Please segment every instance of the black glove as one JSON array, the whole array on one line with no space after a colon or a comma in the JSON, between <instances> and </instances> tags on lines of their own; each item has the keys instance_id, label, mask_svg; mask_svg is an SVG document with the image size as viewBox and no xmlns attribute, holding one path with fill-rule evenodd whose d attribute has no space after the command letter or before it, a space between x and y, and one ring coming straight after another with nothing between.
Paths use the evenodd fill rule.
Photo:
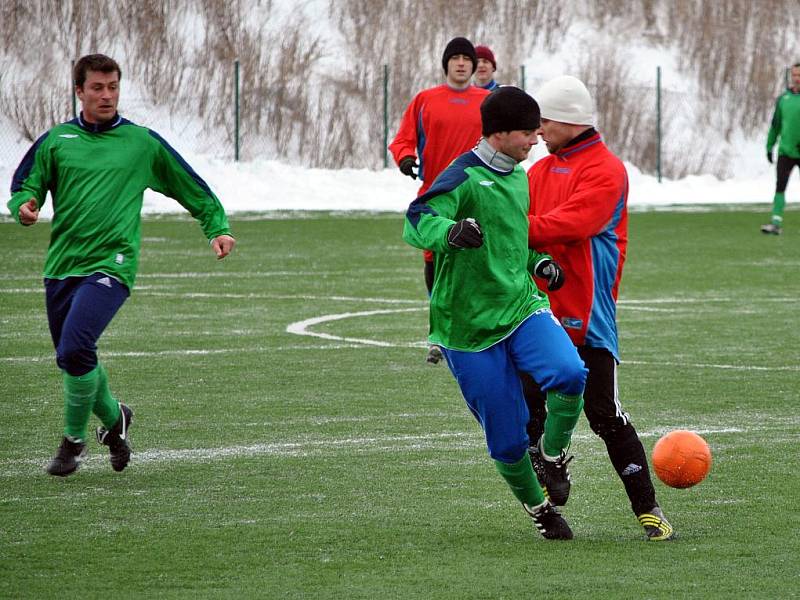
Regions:
<instances>
[{"instance_id":1,"label":"black glove","mask_svg":"<svg viewBox=\"0 0 800 600\"><path fill-rule=\"evenodd\" d=\"M477 248L483 245L483 234L477 221L471 218L467 218L457 222L448 230L447 239L449 245L455 248Z\"/></svg>"},{"instance_id":2,"label":"black glove","mask_svg":"<svg viewBox=\"0 0 800 600\"><path fill-rule=\"evenodd\" d=\"M563 286L565 279L564 273L561 267L555 262L549 259L544 259L535 268L534 275L547 280L547 287L549 291L555 291L559 289Z\"/></svg>"},{"instance_id":3,"label":"black glove","mask_svg":"<svg viewBox=\"0 0 800 600\"><path fill-rule=\"evenodd\" d=\"M413 179L417 179L417 173L413 171L414 168L418 168L418 165L413 157L409 156L402 159L399 164L399 169L403 174L412 178Z\"/></svg>"},{"instance_id":4,"label":"black glove","mask_svg":"<svg viewBox=\"0 0 800 600\"><path fill-rule=\"evenodd\" d=\"M768 150L767 153L767 159L770 164L774 163L773 162L773 155L772 150Z\"/></svg>"}]
</instances>

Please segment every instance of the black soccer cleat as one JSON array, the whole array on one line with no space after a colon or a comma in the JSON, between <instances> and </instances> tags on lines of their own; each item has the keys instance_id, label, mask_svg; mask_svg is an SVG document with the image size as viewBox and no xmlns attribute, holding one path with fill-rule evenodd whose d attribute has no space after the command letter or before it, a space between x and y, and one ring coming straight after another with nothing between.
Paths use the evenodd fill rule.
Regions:
<instances>
[{"instance_id":1,"label":"black soccer cleat","mask_svg":"<svg viewBox=\"0 0 800 600\"><path fill-rule=\"evenodd\" d=\"M766 234L779 235L782 233L782 228L780 225L776 225L771 223L764 225L762 225L760 229L762 233Z\"/></svg>"},{"instance_id":2,"label":"black soccer cleat","mask_svg":"<svg viewBox=\"0 0 800 600\"><path fill-rule=\"evenodd\" d=\"M438 364L444 357L440 347L437 345L431 345L428 350L426 357L426 362L433 364Z\"/></svg>"},{"instance_id":3,"label":"black soccer cleat","mask_svg":"<svg viewBox=\"0 0 800 600\"><path fill-rule=\"evenodd\" d=\"M556 506L562 506L566 504L569 496L571 485L571 480L568 467L568 463L573 460L574 456L567 457L564 449L554 461L546 460L538 444L528 448L530 459L538 480L548 500Z\"/></svg>"},{"instance_id":4,"label":"black soccer cleat","mask_svg":"<svg viewBox=\"0 0 800 600\"><path fill-rule=\"evenodd\" d=\"M523 507L531 517L537 529L545 539L549 539L568 540L573 539L573 533L565 519L561 515L557 509L547 499L543 504L532 508L523 503Z\"/></svg>"},{"instance_id":5,"label":"black soccer cleat","mask_svg":"<svg viewBox=\"0 0 800 600\"><path fill-rule=\"evenodd\" d=\"M674 531L671 525L667 520L660 507L656 506L648 512L638 515L637 519L644 529L647 537L648 541L666 541L674 538Z\"/></svg>"},{"instance_id":6,"label":"black soccer cleat","mask_svg":"<svg viewBox=\"0 0 800 600\"><path fill-rule=\"evenodd\" d=\"M86 443L81 441L74 442L66 437L64 437L55 455L45 470L51 475L65 477L75 472L87 453Z\"/></svg>"},{"instance_id":7,"label":"black soccer cleat","mask_svg":"<svg viewBox=\"0 0 800 600\"><path fill-rule=\"evenodd\" d=\"M109 447L111 465L114 471L121 472L128 464L130 460L131 452L130 446L128 442L128 429L132 423L133 415L133 411L125 404L119 403L121 413L119 419L112 429L108 430L101 426L97 428L96 433L98 442Z\"/></svg>"}]
</instances>

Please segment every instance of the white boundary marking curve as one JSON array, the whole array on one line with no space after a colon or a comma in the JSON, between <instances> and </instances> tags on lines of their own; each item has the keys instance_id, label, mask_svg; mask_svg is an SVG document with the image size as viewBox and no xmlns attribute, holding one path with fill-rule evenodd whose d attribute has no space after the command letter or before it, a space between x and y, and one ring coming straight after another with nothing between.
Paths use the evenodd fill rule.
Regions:
<instances>
[{"instance_id":1,"label":"white boundary marking curve","mask_svg":"<svg viewBox=\"0 0 800 600\"><path fill-rule=\"evenodd\" d=\"M423 347L427 344L423 342L397 343L359 338L354 338L310 331L309 327L322 323L350 318L376 315L381 314L389 314L405 312L417 312L428 307L418 307L416 308L392 309L384 309L323 315L301 321L290 323L286 328L286 332L297 335L318 337L324 339L343 342L357 343L374 346L385 347Z\"/></svg>"},{"instance_id":2,"label":"white boundary marking curve","mask_svg":"<svg viewBox=\"0 0 800 600\"><path fill-rule=\"evenodd\" d=\"M329 314L291 323L286 327L286 331L291 334L316 337L327 340L383 347L425 347L428 342L420 342L398 343L359 338L355 338L311 331L310 327L317 324L350 318L386 314L417 311L427 307L421 308L383 309L368 311ZM783 366L768 366L701 363L687 363L635 360L622 360L621 365L651 365L672 366L749 371L767 371L790 372L800 371L800 366L793 365Z\"/></svg>"}]
</instances>

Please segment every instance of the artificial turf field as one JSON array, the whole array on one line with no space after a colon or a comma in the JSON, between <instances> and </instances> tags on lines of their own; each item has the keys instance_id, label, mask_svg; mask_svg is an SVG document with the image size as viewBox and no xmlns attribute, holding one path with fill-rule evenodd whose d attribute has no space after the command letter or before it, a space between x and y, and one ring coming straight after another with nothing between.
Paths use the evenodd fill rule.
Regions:
<instances>
[{"instance_id":1,"label":"artificial turf field","mask_svg":"<svg viewBox=\"0 0 800 600\"><path fill-rule=\"evenodd\" d=\"M105 449L90 440L90 459L66 480L49 477L43 469L61 439L61 384L46 323L40 274L50 225L23 228L6 220L0 224L0 544L0 598L505 598L787 598L800 596L800 490L798 450L800 439L800 214L789 212L784 236L767 237L758 232L765 208L686 212L635 212L630 215L630 246L618 313L623 361L619 371L620 395L649 452L659 435L677 427L703 434L715 454L711 475L695 489L675 490L656 482L658 498L679 536L670 543L647 543L599 441L582 418L573 441L572 494L564 512L576 535L572 542L551 542L540 537L491 464L477 423L473 421L446 366L423 363L427 318L420 253L401 242L402 215L290 214L231 219L239 243L232 257L216 262L192 219L173 217L144 220L140 271L135 291L101 339L99 352L116 396L134 408L133 460L123 473L112 472Z\"/></svg>"}]
</instances>

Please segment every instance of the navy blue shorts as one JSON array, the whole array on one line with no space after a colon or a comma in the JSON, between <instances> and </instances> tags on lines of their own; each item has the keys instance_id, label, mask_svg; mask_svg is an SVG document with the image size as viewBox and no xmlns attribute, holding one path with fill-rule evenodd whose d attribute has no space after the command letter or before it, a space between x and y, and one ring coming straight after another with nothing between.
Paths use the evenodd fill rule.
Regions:
<instances>
[{"instance_id":1,"label":"navy blue shorts","mask_svg":"<svg viewBox=\"0 0 800 600\"><path fill-rule=\"evenodd\" d=\"M69 277L64 280L47 278L44 280L48 321L52 339L56 351L57 365L71 376L81 376L93 370L98 364L96 342L130 294L129 289L114 278L102 273L95 273L85 277Z\"/></svg>"},{"instance_id":2,"label":"navy blue shorts","mask_svg":"<svg viewBox=\"0 0 800 600\"><path fill-rule=\"evenodd\" d=\"M548 309L536 313L527 319L509 336L500 342L480 352L466 352L443 349L448 364L457 381L468 406L483 428L490 456L502 462L513 463L521 459L527 450L529 441L526 429L529 417L518 372L529 373L546 392L550 390L573 396L582 394L588 372L573 343Z\"/></svg>"}]
</instances>

